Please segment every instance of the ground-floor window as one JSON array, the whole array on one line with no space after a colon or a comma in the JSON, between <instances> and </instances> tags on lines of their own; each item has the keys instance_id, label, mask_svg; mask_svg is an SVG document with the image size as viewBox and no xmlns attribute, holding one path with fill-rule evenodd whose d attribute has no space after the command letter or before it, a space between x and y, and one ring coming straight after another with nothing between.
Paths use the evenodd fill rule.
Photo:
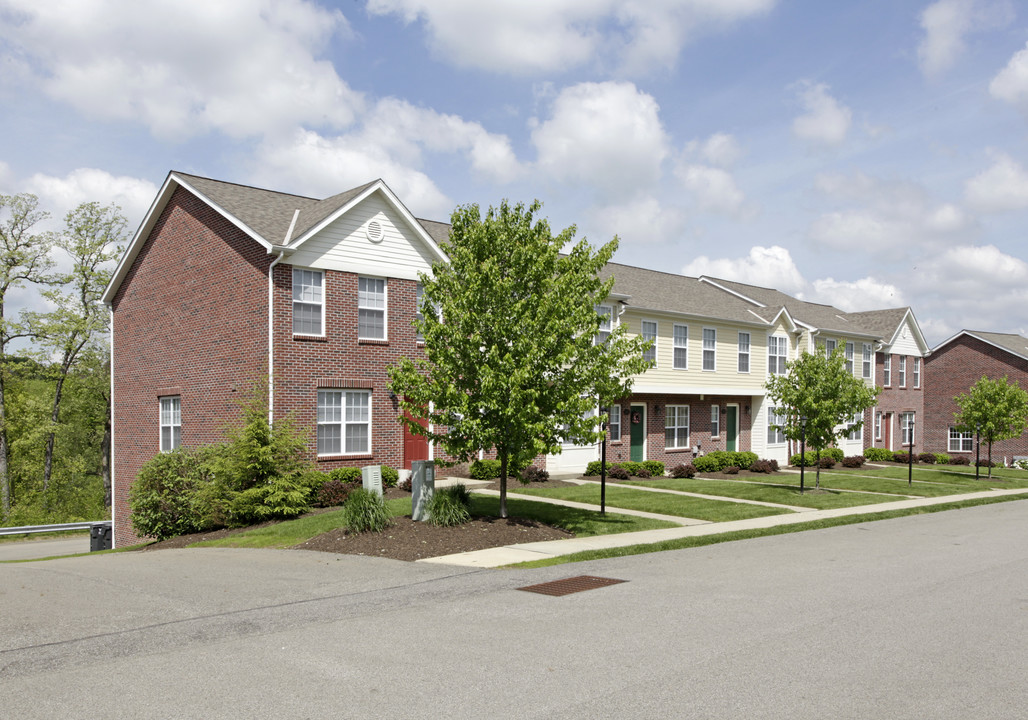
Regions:
<instances>
[{"instance_id":1,"label":"ground-floor window","mask_svg":"<svg viewBox=\"0 0 1028 720\"><path fill-rule=\"evenodd\" d=\"M882 412L876 412L874 416L874 436L877 441L882 439Z\"/></svg>"},{"instance_id":2,"label":"ground-floor window","mask_svg":"<svg viewBox=\"0 0 1028 720\"><path fill-rule=\"evenodd\" d=\"M775 445L784 444L786 440L784 432L784 427L786 419L784 408L769 407L768 414L767 443L770 445Z\"/></svg>"},{"instance_id":3,"label":"ground-floor window","mask_svg":"<svg viewBox=\"0 0 1028 720\"><path fill-rule=\"evenodd\" d=\"M160 432L160 452L169 452L180 447L181 419L181 404L179 395L159 398L160 408L160 418L159 422Z\"/></svg>"},{"instance_id":4,"label":"ground-floor window","mask_svg":"<svg viewBox=\"0 0 1028 720\"><path fill-rule=\"evenodd\" d=\"M370 390L319 390L317 410L317 451L319 455L366 454L370 452L371 419Z\"/></svg>"},{"instance_id":5,"label":"ground-floor window","mask_svg":"<svg viewBox=\"0 0 1028 720\"><path fill-rule=\"evenodd\" d=\"M847 426L847 438L852 441L864 439L863 438L862 412L859 412L854 414Z\"/></svg>"},{"instance_id":6,"label":"ground-floor window","mask_svg":"<svg viewBox=\"0 0 1028 720\"><path fill-rule=\"evenodd\" d=\"M901 414L901 445L913 445L915 441L915 433L914 429L915 425L914 412L905 412Z\"/></svg>"},{"instance_id":7,"label":"ground-floor window","mask_svg":"<svg viewBox=\"0 0 1028 720\"><path fill-rule=\"evenodd\" d=\"M666 436L665 447L670 448L689 448L689 405L667 405L665 425Z\"/></svg>"},{"instance_id":8,"label":"ground-floor window","mask_svg":"<svg viewBox=\"0 0 1028 720\"><path fill-rule=\"evenodd\" d=\"M953 427L949 427L949 433L948 452L969 452L973 451L973 433L969 432L962 432Z\"/></svg>"},{"instance_id":9,"label":"ground-floor window","mask_svg":"<svg viewBox=\"0 0 1028 720\"><path fill-rule=\"evenodd\" d=\"M612 441L620 441L621 437L621 407L618 403L609 407L609 419L608 423L609 439Z\"/></svg>"}]
</instances>

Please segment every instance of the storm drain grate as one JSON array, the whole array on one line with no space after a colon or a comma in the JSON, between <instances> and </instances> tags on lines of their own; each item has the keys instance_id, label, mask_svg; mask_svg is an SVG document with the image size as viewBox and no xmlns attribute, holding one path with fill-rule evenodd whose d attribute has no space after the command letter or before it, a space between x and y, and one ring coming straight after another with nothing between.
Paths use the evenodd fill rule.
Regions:
<instances>
[{"instance_id":1,"label":"storm drain grate","mask_svg":"<svg viewBox=\"0 0 1028 720\"><path fill-rule=\"evenodd\" d=\"M579 576L518 588L519 590L558 597L625 582L624 580L591 576Z\"/></svg>"}]
</instances>

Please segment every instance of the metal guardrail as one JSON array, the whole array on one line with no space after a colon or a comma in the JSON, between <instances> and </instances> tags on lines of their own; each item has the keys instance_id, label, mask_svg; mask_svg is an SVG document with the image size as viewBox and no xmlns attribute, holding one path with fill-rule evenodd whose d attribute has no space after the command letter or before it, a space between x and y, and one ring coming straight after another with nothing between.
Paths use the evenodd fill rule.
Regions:
<instances>
[{"instance_id":1,"label":"metal guardrail","mask_svg":"<svg viewBox=\"0 0 1028 720\"><path fill-rule=\"evenodd\" d=\"M105 523L109 524L111 521L93 521L91 522L85 522L58 524L12 527L0 527L0 536L9 535L15 535L48 532L55 532L77 530L89 530L96 525L100 525Z\"/></svg>"}]
</instances>

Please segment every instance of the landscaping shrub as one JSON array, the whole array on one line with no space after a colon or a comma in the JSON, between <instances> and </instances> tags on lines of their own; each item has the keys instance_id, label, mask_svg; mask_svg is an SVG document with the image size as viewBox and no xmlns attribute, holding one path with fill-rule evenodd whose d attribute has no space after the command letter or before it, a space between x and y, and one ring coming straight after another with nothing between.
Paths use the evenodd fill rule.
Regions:
<instances>
[{"instance_id":1,"label":"landscaping shrub","mask_svg":"<svg viewBox=\"0 0 1028 720\"><path fill-rule=\"evenodd\" d=\"M401 490L407 492L412 492L412 483L411 476L408 475L404 480L398 482L397 487Z\"/></svg>"},{"instance_id":2,"label":"landscaping shrub","mask_svg":"<svg viewBox=\"0 0 1028 720\"><path fill-rule=\"evenodd\" d=\"M318 492L323 484L329 480L329 474L315 470L311 470L300 475L298 479L308 490L312 498L316 497Z\"/></svg>"},{"instance_id":3,"label":"landscaping shrub","mask_svg":"<svg viewBox=\"0 0 1028 720\"><path fill-rule=\"evenodd\" d=\"M644 468L640 468L635 474L635 476L640 478L647 479L652 477L652 473L648 469Z\"/></svg>"},{"instance_id":4,"label":"landscaping shrub","mask_svg":"<svg viewBox=\"0 0 1028 720\"><path fill-rule=\"evenodd\" d=\"M842 461L842 465L847 468L861 468L865 462L865 457L858 455L856 456L852 456L844 457Z\"/></svg>"},{"instance_id":5,"label":"landscaping shrub","mask_svg":"<svg viewBox=\"0 0 1028 720\"><path fill-rule=\"evenodd\" d=\"M910 454L905 452L893 452L893 461L898 463L907 464L911 462Z\"/></svg>"},{"instance_id":6,"label":"landscaping shrub","mask_svg":"<svg viewBox=\"0 0 1028 720\"><path fill-rule=\"evenodd\" d=\"M675 478L693 478L696 474L697 470L692 463L688 464L678 464L671 469L671 476Z\"/></svg>"},{"instance_id":7,"label":"landscaping shrub","mask_svg":"<svg viewBox=\"0 0 1028 720\"><path fill-rule=\"evenodd\" d=\"M386 510L383 498L360 487L351 492L343 508L343 522L352 533L374 532L380 532L390 524L390 519Z\"/></svg>"},{"instance_id":8,"label":"landscaping shrub","mask_svg":"<svg viewBox=\"0 0 1028 720\"><path fill-rule=\"evenodd\" d=\"M639 471L643 467L640 462L632 461L618 461L617 465L624 469L629 475L637 475Z\"/></svg>"},{"instance_id":9,"label":"landscaping shrub","mask_svg":"<svg viewBox=\"0 0 1028 720\"><path fill-rule=\"evenodd\" d=\"M777 471L777 467L772 465L772 461L761 459L752 464L749 468L749 471L755 473L771 474L773 472Z\"/></svg>"},{"instance_id":10,"label":"landscaping shrub","mask_svg":"<svg viewBox=\"0 0 1028 720\"><path fill-rule=\"evenodd\" d=\"M453 486L440 489L433 494L428 507L429 523L438 526L449 527L462 524L470 520L470 495L465 487L461 483Z\"/></svg>"},{"instance_id":11,"label":"landscaping shrub","mask_svg":"<svg viewBox=\"0 0 1028 720\"><path fill-rule=\"evenodd\" d=\"M665 475L665 465L663 462L652 460L648 460L641 463L643 467L651 473L651 476L662 477Z\"/></svg>"},{"instance_id":12,"label":"landscaping shrub","mask_svg":"<svg viewBox=\"0 0 1028 720\"><path fill-rule=\"evenodd\" d=\"M845 456L843 451L839 448L828 448L821 451L822 458L823 457L827 456L832 458L837 463L841 463Z\"/></svg>"},{"instance_id":13,"label":"landscaping shrub","mask_svg":"<svg viewBox=\"0 0 1028 720\"><path fill-rule=\"evenodd\" d=\"M629 479L629 473L625 468L619 465L613 465L607 468L607 476L612 479L627 480Z\"/></svg>"},{"instance_id":14,"label":"landscaping shrub","mask_svg":"<svg viewBox=\"0 0 1028 720\"><path fill-rule=\"evenodd\" d=\"M1013 461L1013 466L1021 470L1028 470L1028 460L1022 459Z\"/></svg>"},{"instance_id":15,"label":"landscaping shrub","mask_svg":"<svg viewBox=\"0 0 1028 720\"><path fill-rule=\"evenodd\" d=\"M708 454L698 456L693 459L692 464L698 472L717 472L720 468L719 460L717 457L713 457L713 453L706 453Z\"/></svg>"},{"instance_id":16,"label":"landscaping shrub","mask_svg":"<svg viewBox=\"0 0 1028 720\"><path fill-rule=\"evenodd\" d=\"M954 456L949 459L949 464L954 465L967 466L971 464L969 458L965 456Z\"/></svg>"},{"instance_id":17,"label":"landscaping shrub","mask_svg":"<svg viewBox=\"0 0 1028 720\"><path fill-rule=\"evenodd\" d=\"M493 460L485 459L483 460L475 460L471 462L469 469L469 474L472 479L485 480L490 480L499 478L500 474L501 464L500 460Z\"/></svg>"},{"instance_id":18,"label":"landscaping shrub","mask_svg":"<svg viewBox=\"0 0 1028 720\"><path fill-rule=\"evenodd\" d=\"M521 472L520 477L521 484L528 484L532 482L545 482L549 480L549 472L534 465L530 465Z\"/></svg>"},{"instance_id":19,"label":"landscaping shrub","mask_svg":"<svg viewBox=\"0 0 1028 720\"><path fill-rule=\"evenodd\" d=\"M731 465L723 469L723 473L731 475L735 475L739 473L740 469L739 466Z\"/></svg>"},{"instance_id":20,"label":"landscaping shrub","mask_svg":"<svg viewBox=\"0 0 1028 720\"><path fill-rule=\"evenodd\" d=\"M750 451L739 451L733 453L733 460L731 464L736 466L743 470L748 469L756 462L758 461L758 456L754 453Z\"/></svg>"},{"instance_id":21,"label":"landscaping shrub","mask_svg":"<svg viewBox=\"0 0 1028 720\"><path fill-rule=\"evenodd\" d=\"M790 457L790 465L798 467L800 466L807 467L812 467L817 463L816 451L808 451L801 457L800 453L795 454Z\"/></svg>"},{"instance_id":22,"label":"landscaping shrub","mask_svg":"<svg viewBox=\"0 0 1028 720\"><path fill-rule=\"evenodd\" d=\"M382 464L381 469L383 487L396 487L399 479L399 474L398 470Z\"/></svg>"},{"instance_id":23,"label":"landscaping shrub","mask_svg":"<svg viewBox=\"0 0 1028 720\"><path fill-rule=\"evenodd\" d=\"M234 497L229 507L229 514L232 525L242 526L273 519L283 519L295 517L309 510L309 488L304 484L299 476L289 477L278 476L273 478L265 484L249 488Z\"/></svg>"},{"instance_id":24,"label":"landscaping shrub","mask_svg":"<svg viewBox=\"0 0 1028 720\"><path fill-rule=\"evenodd\" d=\"M362 484L362 474L360 468L354 467L339 467L328 472L329 479L341 482L341 483Z\"/></svg>"},{"instance_id":25,"label":"landscaping shrub","mask_svg":"<svg viewBox=\"0 0 1028 720\"><path fill-rule=\"evenodd\" d=\"M601 461L595 460L588 463L585 471L583 476L599 476L601 473Z\"/></svg>"},{"instance_id":26,"label":"landscaping shrub","mask_svg":"<svg viewBox=\"0 0 1028 720\"><path fill-rule=\"evenodd\" d=\"M936 464L936 457L934 453L925 452L918 455L919 462L929 464Z\"/></svg>"},{"instance_id":27,"label":"landscaping shrub","mask_svg":"<svg viewBox=\"0 0 1028 720\"><path fill-rule=\"evenodd\" d=\"M195 456L185 448L166 453L160 453L144 464L130 490L131 522L136 535L161 540L198 530L194 505L195 495L201 481L201 468Z\"/></svg>"},{"instance_id":28,"label":"landscaping shrub","mask_svg":"<svg viewBox=\"0 0 1028 720\"><path fill-rule=\"evenodd\" d=\"M822 469L830 469L834 467L837 462L834 457L830 455L825 456L821 457L818 463L818 467Z\"/></svg>"},{"instance_id":29,"label":"landscaping shrub","mask_svg":"<svg viewBox=\"0 0 1028 720\"><path fill-rule=\"evenodd\" d=\"M939 464L950 464L951 458L948 454L944 453L935 453L936 463Z\"/></svg>"},{"instance_id":30,"label":"landscaping shrub","mask_svg":"<svg viewBox=\"0 0 1028 720\"><path fill-rule=\"evenodd\" d=\"M893 451L883 448L870 447L864 450L864 456L868 461L875 462L885 462L893 460Z\"/></svg>"},{"instance_id":31,"label":"landscaping shrub","mask_svg":"<svg viewBox=\"0 0 1028 720\"><path fill-rule=\"evenodd\" d=\"M339 480L329 479L323 483L314 496L314 506L323 508L343 506L351 492L361 486L354 483L345 483Z\"/></svg>"},{"instance_id":32,"label":"landscaping shrub","mask_svg":"<svg viewBox=\"0 0 1028 720\"><path fill-rule=\"evenodd\" d=\"M994 461L990 461L986 459L982 459L977 462L977 467L983 467L990 468L1001 467L1002 465Z\"/></svg>"}]
</instances>

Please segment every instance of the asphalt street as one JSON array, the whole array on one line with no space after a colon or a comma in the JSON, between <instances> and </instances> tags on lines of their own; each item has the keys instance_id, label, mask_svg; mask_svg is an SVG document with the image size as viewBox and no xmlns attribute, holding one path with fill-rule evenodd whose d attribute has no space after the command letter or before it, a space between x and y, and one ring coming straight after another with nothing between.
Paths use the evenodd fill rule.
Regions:
<instances>
[{"instance_id":1,"label":"asphalt street","mask_svg":"<svg viewBox=\"0 0 1028 720\"><path fill-rule=\"evenodd\" d=\"M0 684L4 717L261 718L383 717L666 718L1019 718L1028 716L1028 502L1014 502L679 551L532 570L483 570L306 552L208 549L112 554L0 565ZM558 598L520 591L521 586L583 574L622 579L624 583Z\"/></svg>"}]
</instances>

